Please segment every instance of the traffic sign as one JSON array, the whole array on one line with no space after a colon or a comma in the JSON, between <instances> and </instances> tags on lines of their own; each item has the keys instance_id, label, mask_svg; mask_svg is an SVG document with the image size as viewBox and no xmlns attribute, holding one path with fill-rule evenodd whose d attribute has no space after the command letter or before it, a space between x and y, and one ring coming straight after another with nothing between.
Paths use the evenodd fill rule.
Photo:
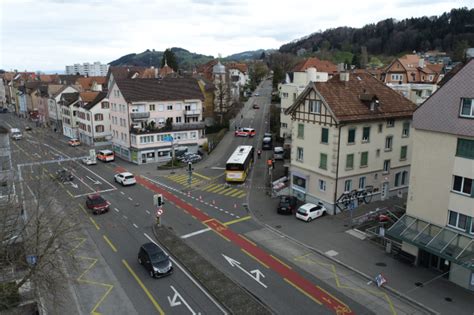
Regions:
<instances>
[{"instance_id":1,"label":"traffic sign","mask_svg":"<svg viewBox=\"0 0 474 315\"><path fill-rule=\"evenodd\" d=\"M158 217L162 215L164 211L163 210L162 208L158 208L156 212L156 216Z\"/></svg>"}]
</instances>

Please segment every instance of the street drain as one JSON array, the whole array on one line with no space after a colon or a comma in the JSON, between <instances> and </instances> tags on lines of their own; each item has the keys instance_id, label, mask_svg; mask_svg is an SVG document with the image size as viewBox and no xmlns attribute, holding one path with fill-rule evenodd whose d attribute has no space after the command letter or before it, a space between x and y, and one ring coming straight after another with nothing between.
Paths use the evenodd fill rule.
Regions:
<instances>
[{"instance_id":1,"label":"street drain","mask_svg":"<svg viewBox=\"0 0 474 315\"><path fill-rule=\"evenodd\" d=\"M377 266L384 267L388 266L387 265L387 264L383 262L378 262L374 264Z\"/></svg>"},{"instance_id":2,"label":"street drain","mask_svg":"<svg viewBox=\"0 0 474 315\"><path fill-rule=\"evenodd\" d=\"M279 229L283 226L280 225L276 225L275 228Z\"/></svg>"},{"instance_id":3,"label":"street drain","mask_svg":"<svg viewBox=\"0 0 474 315\"><path fill-rule=\"evenodd\" d=\"M423 283L419 282L417 282L416 281L415 286L419 287L423 287Z\"/></svg>"},{"instance_id":4,"label":"street drain","mask_svg":"<svg viewBox=\"0 0 474 315\"><path fill-rule=\"evenodd\" d=\"M452 302L452 299L448 297L445 297L445 300L448 302Z\"/></svg>"}]
</instances>

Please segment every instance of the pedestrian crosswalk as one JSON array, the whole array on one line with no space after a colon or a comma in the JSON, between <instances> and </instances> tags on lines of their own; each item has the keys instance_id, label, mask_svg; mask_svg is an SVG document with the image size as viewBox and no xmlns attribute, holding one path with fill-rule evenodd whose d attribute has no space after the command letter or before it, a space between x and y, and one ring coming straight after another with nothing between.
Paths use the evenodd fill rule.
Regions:
<instances>
[{"instance_id":1,"label":"pedestrian crosswalk","mask_svg":"<svg viewBox=\"0 0 474 315\"><path fill-rule=\"evenodd\" d=\"M197 189L203 191L222 195L234 198L241 198L245 197L247 193L244 189L240 188L235 188L227 184L219 183L209 183L209 181L203 180L204 176L193 176L198 174L193 174L191 181L191 185L189 185L189 174L177 174L175 175L171 175L165 176L169 179L183 186Z\"/></svg>"}]
</instances>

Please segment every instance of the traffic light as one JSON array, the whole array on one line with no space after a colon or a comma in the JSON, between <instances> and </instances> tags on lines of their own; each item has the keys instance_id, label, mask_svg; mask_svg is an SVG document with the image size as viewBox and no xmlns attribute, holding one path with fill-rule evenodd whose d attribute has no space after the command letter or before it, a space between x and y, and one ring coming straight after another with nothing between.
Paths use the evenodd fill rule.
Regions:
<instances>
[{"instance_id":1,"label":"traffic light","mask_svg":"<svg viewBox=\"0 0 474 315\"><path fill-rule=\"evenodd\" d=\"M155 195L154 196L154 202L155 206L162 206L164 203L164 199L162 195L163 194L157 194Z\"/></svg>"}]
</instances>

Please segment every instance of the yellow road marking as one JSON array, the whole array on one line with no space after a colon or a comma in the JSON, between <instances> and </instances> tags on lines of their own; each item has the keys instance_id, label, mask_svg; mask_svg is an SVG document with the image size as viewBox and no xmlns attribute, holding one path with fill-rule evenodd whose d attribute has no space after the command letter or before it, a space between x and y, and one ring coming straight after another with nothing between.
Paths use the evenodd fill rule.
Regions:
<instances>
[{"instance_id":1,"label":"yellow road marking","mask_svg":"<svg viewBox=\"0 0 474 315\"><path fill-rule=\"evenodd\" d=\"M163 310L158 303L151 294L140 279L136 274L131 268L125 260L122 260L123 263L128 270L129 271L140 286L147 296L158 311L160 314L164 314L164 312Z\"/></svg>"},{"instance_id":2,"label":"yellow road marking","mask_svg":"<svg viewBox=\"0 0 474 315\"><path fill-rule=\"evenodd\" d=\"M200 174L195 172L193 172L193 176L194 175L198 177L202 178L206 180L210 180L211 178Z\"/></svg>"},{"instance_id":3,"label":"yellow road marking","mask_svg":"<svg viewBox=\"0 0 474 315\"><path fill-rule=\"evenodd\" d=\"M237 192L241 192L239 190L235 189L231 188L233 189L231 189L227 192L226 192L222 195L229 195L233 194Z\"/></svg>"},{"instance_id":4,"label":"yellow road marking","mask_svg":"<svg viewBox=\"0 0 474 315\"><path fill-rule=\"evenodd\" d=\"M207 191L214 188L218 187L220 185L213 183L215 184L211 184L206 186L201 190L206 191Z\"/></svg>"},{"instance_id":5,"label":"yellow road marking","mask_svg":"<svg viewBox=\"0 0 474 315\"><path fill-rule=\"evenodd\" d=\"M233 197L238 195L243 191L239 190L237 190L231 194L228 195L231 197Z\"/></svg>"},{"instance_id":6,"label":"yellow road marking","mask_svg":"<svg viewBox=\"0 0 474 315\"><path fill-rule=\"evenodd\" d=\"M284 278L285 281L302 293L315 302L320 305L322 305L322 303L309 294L292 282L286 278Z\"/></svg>"},{"instance_id":7,"label":"yellow road marking","mask_svg":"<svg viewBox=\"0 0 474 315\"><path fill-rule=\"evenodd\" d=\"M213 193L217 193L220 194L221 192L226 190L228 188L225 186L223 186L217 189L212 191Z\"/></svg>"},{"instance_id":8,"label":"yellow road marking","mask_svg":"<svg viewBox=\"0 0 474 315\"><path fill-rule=\"evenodd\" d=\"M89 217L89 218L93 224L96 228L98 230L100 230L100 228L93 218L91 217Z\"/></svg>"},{"instance_id":9,"label":"yellow road marking","mask_svg":"<svg viewBox=\"0 0 474 315\"><path fill-rule=\"evenodd\" d=\"M83 212L87 215L88 215L87 211L86 210L82 204L79 204L79 206Z\"/></svg>"},{"instance_id":10,"label":"yellow road marking","mask_svg":"<svg viewBox=\"0 0 474 315\"><path fill-rule=\"evenodd\" d=\"M217 186L212 188L207 191L209 192L213 192L213 193L224 188L225 189L225 185L223 188L223 185L219 185L221 184L217 185Z\"/></svg>"},{"instance_id":11,"label":"yellow road marking","mask_svg":"<svg viewBox=\"0 0 474 315\"><path fill-rule=\"evenodd\" d=\"M255 246L255 247L257 246L256 243L255 243L249 239L245 236L241 234L239 234L240 237L244 239L248 242Z\"/></svg>"},{"instance_id":12,"label":"yellow road marking","mask_svg":"<svg viewBox=\"0 0 474 315\"><path fill-rule=\"evenodd\" d=\"M202 221L202 223L207 224L207 223L215 220L214 218L209 218L211 219L208 219L204 221Z\"/></svg>"},{"instance_id":13,"label":"yellow road marking","mask_svg":"<svg viewBox=\"0 0 474 315\"><path fill-rule=\"evenodd\" d=\"M246 196L246 192L241 192L241 194L238 194L232 197L238 198L241 198L245 196Z\"/></svg>"},{"instance_id":14,"label":"yellow road marking","mask_svg":"<svg viewBox=\"0 0 474 315\"><path fill-rule=\"evenodd\" d=\"M285 263L281 260L275 256L270 254L270 256L286 267L289 269L292 269L289 265Z\"/></svg>"},{"instance_id":15,"label":"yellow road marking","mask_svg":"<svg viewBox=\"0 0 474 315\"><path fill-rule=\"evenodd\" d=\"M73 199L74 195L68 190L65 191L71 196L69 197L72 197Z\"/></svg>"},{"instance_id":16,"label":"yellow road marking","mask_svg":"<svg viewBox=\"0 0 474 315\"><path fill-rule=\"evenodd\" d=\"M347 305L339 299L333 295L331 294L321 287L317 285L316 286L317 288L324 292L329 296L340 303L340 304L346 306L347 308Z\"/></svg>"},{"instance_id":17,"label":"yellow road marking","mask_svg":"<svg viewBox=\"0 0 474 315\"><path fill-rule=\"evenodd\" d=\"M251 216L244 216L246 217L241 217L241 218L225 222L225 223L222 224L226 226L233 224L244 221L251 219Z\"/></svg>"},{"instance_id":18,"label":"yellow road marking","mask_svg":"<svg viewBox=\"0 0 474 315\"><path fill-rule=\"evenodd\" d=\"M117 253L117 249L116 248L109 239L106 235L103 235L104 240L105 240L115 253L116 251Z\"/></svg>"},{"instance_id":19,"label":"yellow road marking","mask_svg":"<svg viewBox=\"0 0 474 315\"><path fill-rule=\"evenodd\" d=\"M255 260L268 269L269 269L269 266L268 265L264 263L253 255L249 253L249 252L242 248L241 249L242 251Z\"/></svg>"}]
</instances>

